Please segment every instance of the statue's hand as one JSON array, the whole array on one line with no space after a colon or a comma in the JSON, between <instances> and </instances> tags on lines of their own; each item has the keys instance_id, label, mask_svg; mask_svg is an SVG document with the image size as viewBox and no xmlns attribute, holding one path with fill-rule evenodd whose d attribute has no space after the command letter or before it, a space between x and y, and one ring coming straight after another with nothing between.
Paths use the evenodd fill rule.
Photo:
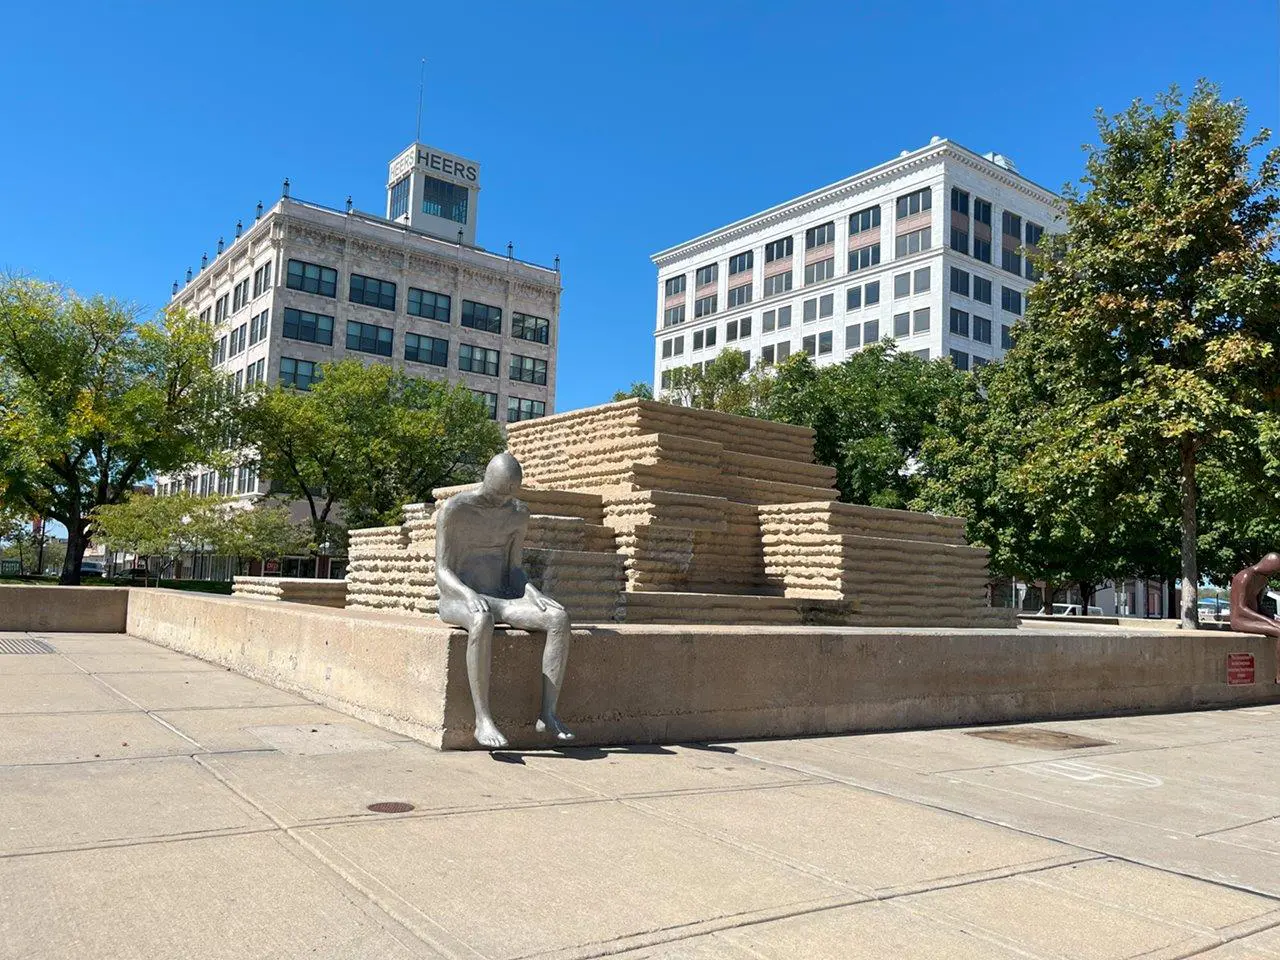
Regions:
<instances>
[{"instance_id":1,"label":"statue's hand","mask_svg":"<svg viewBox=\"0 0 1280 960\"><path fill-rule=\"evenodd\" d=\"M563 606L557 602L543 594L531 584L526 584L525 593L526 598L530 599L537 606L540 611L545 612L549 609L565 610Z\"/></svg>"},{"instance_id":2,"label":"statue's hand","mask_svg":"<svg viewBox=\"0 0 1280 960\"><path fill-rule=\"evenodd\" d=\"M490 609L486 599L473 591L469 591L466 597L466 602L469 610L474 613L488 613Z\"/></svg>"}]
</instances>

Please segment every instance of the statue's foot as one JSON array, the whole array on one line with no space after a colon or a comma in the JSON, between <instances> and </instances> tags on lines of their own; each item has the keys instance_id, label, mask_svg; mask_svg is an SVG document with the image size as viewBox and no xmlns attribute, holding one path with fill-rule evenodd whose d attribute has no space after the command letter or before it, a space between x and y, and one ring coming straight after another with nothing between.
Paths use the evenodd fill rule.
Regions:
<instances>
[{"instance_id":1,"label":"statue's foot","mask_svg":"<svg viewBox=\"0 0 1280 960\"><path fill-rule=\"evenodd\" d=\"M555 714L543 714L536 722L536 730L540 733L551 733L560 741L574 740L574 734L567 729Z\"/></svg>"},{"instance_id":2,"label":"statue's foot","mask_svg":"<svg viewBox=\"0 0 1280 960\"><path fill-rule=\"evenodd\" d=\"M481 745L490 749L500 749L508 746L508 741L498 730L491 719L487 719L476 720L475 739Z\"/></svg>"}]
</instances>

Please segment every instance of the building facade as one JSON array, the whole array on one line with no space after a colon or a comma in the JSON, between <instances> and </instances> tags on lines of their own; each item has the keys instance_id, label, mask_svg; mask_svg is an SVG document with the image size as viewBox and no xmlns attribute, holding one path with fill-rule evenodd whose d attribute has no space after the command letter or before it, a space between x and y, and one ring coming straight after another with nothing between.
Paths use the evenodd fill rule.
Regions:
<instances>
[{"instance_id":1,"label":"building facade","mask_svg":"<svg viewBox=\"0 0 1280 960\"><path fill-rule=\"evenodd\" d=\"M745 353L750 364L777 364L796 352L807 352L818 364L835 363L870 344L893 338L900 349L930 359L948 357L966 371L1001 357L1010 345L1035 273L1025 254L1058 219L1056 195L1018 174L1012 162L997 153L981 156L949 140L934 138L928 145L833 184L653 255L658 272L654 378L655 395L669 389L674 369L707 363L728 347Z\"/></svg>"},{"instance_id":2,"label":"building facade","mask_svg":"<svg viewBox=\"0 0 1280 960\"><path fill-rule=\"evenodd\" d=\"M321 374L321 364L350 357L391 364L417 376L463 383L484 401L492 418L505 423L543 416L554 411L555 367L561 287L559 271L474 246L480 165L415 142L389 164L386 217L324 207L285 196L264 212L227 247L175 292L171 303L210 323L217 339L214 360L234 391L275 383L306 391ZM197 494L255 495L263 485L248 467L229 474L204 469L182 477L159 477L161 495L184 489Z\"/></svg>"}]
</instances>

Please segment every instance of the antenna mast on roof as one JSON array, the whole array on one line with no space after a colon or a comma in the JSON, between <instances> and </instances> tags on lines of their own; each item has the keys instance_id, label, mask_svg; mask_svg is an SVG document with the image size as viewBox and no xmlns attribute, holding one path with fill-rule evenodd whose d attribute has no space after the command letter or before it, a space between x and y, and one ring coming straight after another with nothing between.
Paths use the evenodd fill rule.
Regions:
<instances>
[{"instance_id":1,"label":"antenna mast on roof","mask_svg":"<svg viewBox=\"0 0 1280 960\"><path fill-rule=\"evenodd\" d=\"M415 142L420 142L421 138L421 126L423 95L425 79L425 68L426 60L422 57L420 69L420 79L416 129Z\"/></svg>"}]
</instances>

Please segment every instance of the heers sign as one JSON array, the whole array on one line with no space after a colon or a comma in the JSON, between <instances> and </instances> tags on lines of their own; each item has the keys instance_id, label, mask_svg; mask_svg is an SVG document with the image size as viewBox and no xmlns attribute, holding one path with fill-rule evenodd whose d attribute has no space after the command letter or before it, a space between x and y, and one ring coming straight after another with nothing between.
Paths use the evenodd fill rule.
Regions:
<instances>
[{"instance_id":1,"label":"heers sign","mask_svg":"<svg viewBox=\"0 0 1280 960\"><path fill-rule=\"evenodd\" d=\"M417 154L417 162L431 169L456 178L473 182L477 181L477 168L472 164L463 162L451 157L430 151L419 150Z\"/></svg>"}]
</instances>

